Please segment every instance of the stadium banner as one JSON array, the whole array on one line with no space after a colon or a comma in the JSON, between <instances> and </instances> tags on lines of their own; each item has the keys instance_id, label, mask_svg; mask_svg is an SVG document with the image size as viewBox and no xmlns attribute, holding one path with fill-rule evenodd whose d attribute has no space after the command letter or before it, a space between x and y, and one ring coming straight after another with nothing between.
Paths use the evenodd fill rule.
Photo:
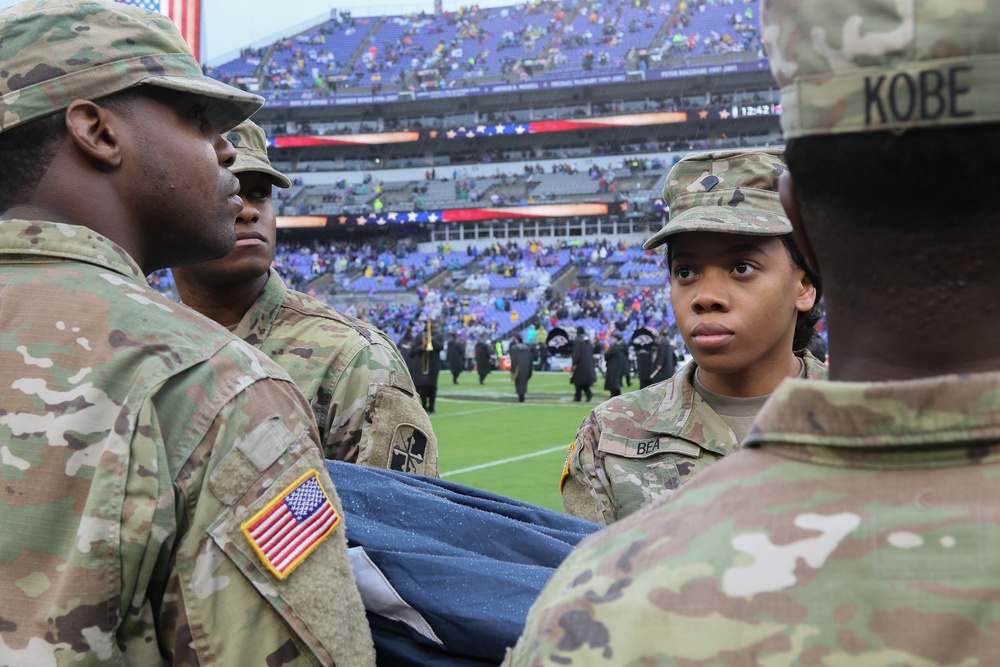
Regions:
<instances>
[{"instance_id":1,"label":"stadium banner","mask_svg":"<svg viewBox=\"0 0 1000 667\"><path fill-rule=\"evenodd\" d=\"M539 81L528 81L516 83L503 83L421 91L413 91L414 100L431 100L493 94L524 92L565 88L623 84L628 82L628 74L623 72L612 74L596 74L585 76L577 76ZM404 100L396 93L386 93L375 95L336 95L329 97L302 99L283 98L288 92L282 91L277 95L271 91L261 91L268 98L267 107L311 107L365 105L400 102ZM646 81L706 76L720 76L732 74L769 71L769 60L762 59L749 62L682 67L647 71Z\"/></svg>"},{"instance_id":2,"label":"stadium banner","mask_svg":"<svg viewBox=\"0 0 1000 667\"><path fill-rule=\"evenodd\" d=\"M474 126L463 126L446 130L435 129L418 131L377 133L372 134L308 135L277 136L268 138L268 146L275 148L296 148L331 145L369 145L394 144L441 139L471 139L479 137L518 136L549 133L674 124L707 119L727 119L735 116L736 112L725 108L693 111L660 112L599 117L582 120L559 120L504 124L482 124Z\"/></svg>"},{"instance_id":3,"label":"stadium banner","mask_svg":"<svg viewBox=\"0 0 1000 667\"><path fill-rule=\"evenodd\" d=\"M379 226L414 223L443 223L511 219L552 218L578 216L590 216L607 215L609 211L608 205L603 203L571 203L565 204L533 205L468 209L464 208L424 211L370 213L366 215L339 216L336 220L341 225L355 224L359 226Z\"/></svg>"},{"instance_id":4,"label":"stadium banner","mask_svg":"<svg viewBox=\"0 0 1000 667\"><path fill-rule=\"evenodd\" d=\"M200 61L201 23L201 0L114 0L122 4L139 7L166 15L177 25L185 41L191 50L196 60Z\"/></svg>"},{"instance_id":5,"label":"stadium banner","mask_svg":"<svg viewBox=\"0 0 1000 667\"><path fill-rule=\"evenodd\" d=\"M360 227L376 227L412 224L419 225L425 224L501 220L555 218L579 216L583 217L608 215L610 211L608 204L598 202L534 205L469 209L452 209L425 211L389 212L332 216L277 216L277 228Z\"/></svg>"},{"instance_id":6,"label":"stadium banner","mask_svg":"<svg viewBox=\"0 0 1000 667\"><path fill-rule=\"evenodd\" d=\"M327 216L276 216L276 224L278 228L322 228L327 226L328 220Z\"/></svg>"},{"instance_id":7,"label":"stadium banner","mask_svg":"<svg viewBox=\"0 0 1000 667\"><path fill-rule=\"evenodd\" d=\"M336 135L296 136L279 136L268 139L268 145L277 148L292 148L312 146L339 145L373 145L406 143L420 141L420 132L412 131L410 132L391 132L368 134Z\"/></svg>"}]
</instances>

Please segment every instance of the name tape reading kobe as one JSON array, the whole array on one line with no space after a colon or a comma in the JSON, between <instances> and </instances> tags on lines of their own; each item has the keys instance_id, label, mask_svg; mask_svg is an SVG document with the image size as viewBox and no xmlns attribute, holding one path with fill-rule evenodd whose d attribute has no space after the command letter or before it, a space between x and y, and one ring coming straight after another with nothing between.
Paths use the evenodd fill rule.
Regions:
<instances>
[{"instance_id":1,"label":"name tape reading kobe","mask_svg":"<svg viewBox=\"0 0 1000 667\"><path fill-rule=\"evenodd\" d=\"M283 491L263 509L241 526L242 531L266 568L279 579L284 579L335 530L341 519L319 481L316 471L309 471Z\"/></svg>"},{"instance_id":2,"label":"name tape reading kobe","mask_svg":"<svg viewBox=\"0 0 1000 667\"><path fill-rule=\"evenodd\" d=\"M961 75L972 70L972 66L951 66L943 72L936 69L923 70L915 73L899 72L892 76L865 77L864 96L866 125L915 120L927 121L936 120L946 115L955 118L972 117L973 111L959 109L960 98L968 94L972 89L961 81Z\"/></svg>"}]
</instances>

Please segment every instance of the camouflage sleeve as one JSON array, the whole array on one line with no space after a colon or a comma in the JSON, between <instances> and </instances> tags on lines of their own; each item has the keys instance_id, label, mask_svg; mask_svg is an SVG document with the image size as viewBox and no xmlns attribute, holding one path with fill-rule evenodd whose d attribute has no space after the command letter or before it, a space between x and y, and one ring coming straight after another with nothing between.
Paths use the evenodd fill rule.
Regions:
<instances>
[{"instance_id":1,"label":"camouflage sleeve","mask_svg":"<svg viewBox=\"0 0 1000 667\"><path fill-rule=\"evenodd\" d=\"M429 418L421 405L406 365L397 349L387 340L374 339L350 360L339 377L330 382L331 401L325 431L326 458L438 477L437 441Z\"/></svg>"},{"instance_id":2,"label":"camouflage sleeve","mask_svg":"<svg viewBox=\"0 0 1000 667\"><path fill-rule=\"evenodd\" d=\"M556 667L594 665L605 665L609 667L620 664L610 652L600 653L600 648L608 646L607 626L593 619L595 602L586 598L584 594L590 587L580 586L594 576L593 569L579 566L580 557L584 554L578 545L551 577L529 611L524 629L515 646L508 649L502 667ZM592 552L586 552L587 556L592 557ZM646 664L638 661L630 664Z\"/></svg>"},{"instance_id":3,"label":"camouflage sleeve","mask_svg":"<svg viewBox=\"0 0 1000 667\"><path fill-rule=\"evenodd\" d=\"M175 555L166 573L165 593L159 608L160 649L171 651L170 664L185 666L263 664L300 665L374 665L374 647L348 558L341 503L326 470L308 405L289 381L264 378L251 383L219 406L217 414L175 479L177 518ZM294 524L306 510L313 512L312 532L297 529L297 542L278 546L266 527L285 511L285 527ZM187 423L174 421L163 433L174 439ZM190 398L211 405L223 391ZM225 365L226 356L218 355L208 363Z\"/></svg>"},{"instance_id":4,"label":"camouflage sleeve","mask_svg":"<svg viewBox=\"0 0 1000 667\"><path fill-rule=\"evenodd\" d=\"M595 411L591 412L581 425L574 442L569 449L560 485L563 499L563 508L566 513L601 524L608 525L616 520L616 512L610 497L610 487L603 469L603 455L597 450L600 439L600 426Z\"/></svg>"}]
</instances>

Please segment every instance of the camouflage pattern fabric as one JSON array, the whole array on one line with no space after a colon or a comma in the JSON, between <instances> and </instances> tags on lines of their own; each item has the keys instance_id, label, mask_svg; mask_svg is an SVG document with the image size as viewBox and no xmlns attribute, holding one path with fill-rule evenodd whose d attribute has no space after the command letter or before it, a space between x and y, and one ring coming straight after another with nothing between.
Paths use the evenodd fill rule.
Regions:
<instances>
[{"instance_id":1,"label":"camouflage pattern fabric","mask_svg":"<svg viewBox=\"0 0 1000 667\"><path fill-rule=\"evenodd\" d=\"M67 108L74 99L96 99L140 85L150 85L192 94L204 99L206 120L225 131L251 115L262 106L264 98L227 85L205 76L173 22L164 15L119 3L73 0L34 0L0 11L0 58L3 74L0 78L0 130L6 130ZM39 62L38 44L44 44L44 62Z\"/></svg>"},{"instance_id":2,"label":"camouflage pattern fabric","mask_svg":"<svg viewBox=\"0 0 1000 667\"><path fill-rule=\"evenodd\" d=\"M914 128L991 123L1000 121L1000 9L995 2L968 0L770 0L761 3L761 37L774 75L781 89L781 123L786 139L809 135L871 131L899 131Z\"/></svg>"},{"instance_id":3,"label":"camouflage pattern fabric","mask_svg":"<svg viewBox=\"0 0 1000 667\"><path fill-rule=\"evenodd\" d=\"M389 338L377 328L340 312L304 294L288 289L272 268L265 286L257 300L234 330L234 334L259 349L286 370L309 400L315 414L327 458L436 477L438 473L437 441L429 418L421 406L405 363Z\"/></svg>"},{"instance_id":4,"label":"camouflage pattern fabric","mask_svg":"<svg viewBox=\"0 0 1000 667\"><path fill-rule=\"evenodd\" d=\"M207 319L149 289L137 264L118 246L85 227L13 219L0 222L0 475L3 491L0 500L0 665L373 665L372 640L347 556L340 500L327 473L309 407L284 371ZM281 579L268 570L241 526L312 476L341 521L330 531L307 541L314 547Z\"/></svg>"},{"instance_id":5,"label":"camouflage pattern fabric","mask_svg":"<svg viewBox=\"0 0 1000 667\"><path fill-rule=\"evenodd\" d=\"M693 380L697 365L692 360L669 380L610 399L593 410L584 421L569 452L561 484L565 512L603 524L611 524L664 497L671 495L682 485L711 465L740 447L736 435L695 390ZM805 350L796 354L804 360L805 378L812 380L826 380L827 367Z\"/></svg>"},{"instance_id":6,"label":"camouflage pattern fabric","mask_svg":"<svg viewBox=\"0 0 1000 667\"><path fill-rule=\"evenodd\" d=\"M291 188L291 181L284 174L272 167L267 154L267 139L265 131L251 120L245 120L229 132L226 137L236 151L236 160L229 168L233 173L256 172L264 173L270 176L273 184L281 188Z\"/></svg>"},{"instance_id":7,"label":"camouflage pattern fabric","mask_svg":"<svg viewBox=\"0 0 1000 667\"><path fill-rule=\"evenodd\" d=\"M1000 458L1000 372L885 383L817 383L786 379L762 410L742 450L700 474L666 502L660 502L589 537L559 568L528 615L527 627L507 663L519 667L609 665L707 666L732 665L986 666L1000 664L1000 566L994 554L1000 541L1000 511L995 500Z\"/></svg>"},{"instance_id":8,"label":"camouflage pattern fabric","mask_svg":"<svg viewBox=\"0 0 1000 667\"><path fill-rule=\"evenodd\" d=\"M792 227L783 210L778 193L778 181L786 169L783 150L777 149L732 150L691 153L671 167L662 193L670 208L670 217L666 225L646 241L643 246L647 250L662 246L672 235L684 232L718 232L732 234L775 236L792 233Z\"/></svg>"}]
</instances>

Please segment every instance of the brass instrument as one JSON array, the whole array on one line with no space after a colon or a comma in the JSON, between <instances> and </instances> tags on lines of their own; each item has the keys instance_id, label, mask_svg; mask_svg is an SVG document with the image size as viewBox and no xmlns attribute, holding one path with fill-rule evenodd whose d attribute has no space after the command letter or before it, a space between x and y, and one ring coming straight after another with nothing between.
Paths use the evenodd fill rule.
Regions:
<instances>
[{"instance_id":1,"label":"brass instrument","mask_svg":"<svg viewBox=\"0 0 1000 667\"><path fill-rule=\"evenodd\" d=\"M426 322L425 340L423 348L422 369L422 374L426 375L430 373L431 358L430 355L434 352L432 337L432 325L429 319Z\"/></svg>"}]
</instances>

